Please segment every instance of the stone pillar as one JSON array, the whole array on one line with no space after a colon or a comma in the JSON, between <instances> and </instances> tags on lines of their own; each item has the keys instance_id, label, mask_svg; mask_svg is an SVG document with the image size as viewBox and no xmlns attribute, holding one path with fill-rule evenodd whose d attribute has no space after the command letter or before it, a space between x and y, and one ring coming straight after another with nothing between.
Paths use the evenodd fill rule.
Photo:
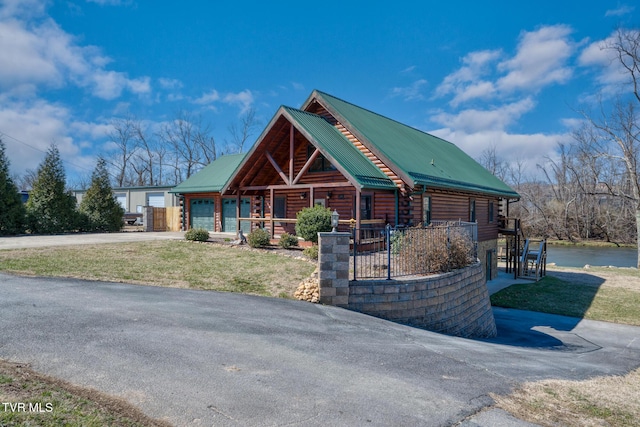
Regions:
<instances>
[{"instance_id":1,"label":"stone pillar","mask_svg":"<svg viewBox=\"0 0 640 427\"><path fill-rule=\"evenodd\" d=\"M143 208L143 231L147 232L151 232L154 231L153 228L153 207L151 206L146 206L144 207Z\"/></svg>"},{"instance_id":2,"label":"stone pillar","mask_svg":"<svg viewBox=\"0 0 640 427\"><path fill-rule=\"evenodd\" d=\"M349 261L350 233L332 232L327 232L323 233L318 233L319 257L318 255L318 273L320 296L320 303L347 308L349 301Z\"/></svg>"}]
</instances>

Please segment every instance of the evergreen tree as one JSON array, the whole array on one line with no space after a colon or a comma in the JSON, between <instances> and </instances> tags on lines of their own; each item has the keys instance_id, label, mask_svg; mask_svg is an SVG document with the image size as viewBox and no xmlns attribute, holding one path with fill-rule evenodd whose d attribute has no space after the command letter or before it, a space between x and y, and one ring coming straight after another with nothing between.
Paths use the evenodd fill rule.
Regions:
<instances>
[{"instance_id":1,"label":"evergreen tree","mask_svg":"<svg viewBox=\"0 0 640 427\"><path fill-rule=\"evenodd\" d=\"M70 231L77 229L78 216L75 207L75 197L69 192L65 191L66 176L57 146L52 145L47 152L44 161L39 165L36 178L26 206L27 212L27 226L32 233L54 233Z\"/></svg>"},{"instance_id":2,"label":"evergreen tree","mask_svg":"<svg viewBox=\"0 0 640 427\"><path fill-rule=\"evenodd\" d=\"M24 231L25 213L25 209L17 188L9 174L9 160L6 158L4 142L0 138L0 235L7 235L18 234Z\"/></svg>"},{"instance_id":3,"label":"evergreen tree","mask_svg":"<svg viewBox=\"0 0 640 427\"><path fill-rule=\"evenodd\" d=\"M103 158L99 158L95 169L92 174L92 180L91 185L82 199L79 209L80 213L87 218L89 230L94 231L112 232L118 231L122 228L124 211L113 194L107 169L106 162Z\"/></svg>"}]
</instances>

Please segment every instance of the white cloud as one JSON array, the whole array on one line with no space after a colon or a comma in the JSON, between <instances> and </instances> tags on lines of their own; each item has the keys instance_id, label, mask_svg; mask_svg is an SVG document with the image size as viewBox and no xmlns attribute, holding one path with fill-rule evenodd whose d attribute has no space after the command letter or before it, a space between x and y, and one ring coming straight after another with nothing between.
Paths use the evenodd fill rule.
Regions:
<instances>
[{"instance_id":1,"label":"white cloud","mask_svg":"<svg viewBox=\"0 0 640 427\"><path fill-rule=\"evenodd\" d=\"M181 81L177 79L165 78L159 78L158 81L160 85L163 89L180 89L184 86L182 82Z\"/></svg>"},{"instance_id":2,"label":"white cloud","mask_svg":"<svg viewBox=\"0 0 640 427\"><path fill-rule=\"evenodd\" d=\"M133 0L85 0L90 3L94 3L98 4L102 6L112 6L129 5L133 4Z\"/></svg>"},{"instance_id":3,"label":"white cloud","mask_svg":"<svg viewBox=\"0 0 640 427\"><path fill-rule=\"evenodd\" d=\"M626 5L622 5L615 9L607 10L605 14L606 17L613 16L622 16L631 13L635 8L631 6Z\"/></svg>"},{"instance_id":4,"label":"white cloud","mask_svg":"<svg viewBox=\"0 0 640 427\"><path fill-rule=\"evenodd\" d=\"M607 47L617 43L616 33L612 33L608 38L590 43L580 54L578 60L579 65L592 69L595 73L595 79L600 87L601 94L609 96L619 92L621 85L628 82L630 77L627 71L623 69L616 55L616 51Z\"/></svg>"},{"instance_id":5,"label":"white cloud","mask_svg":"<svg viewBox=\"0 0 640 427\"><path fill-rule=\"evenodd\" d=\"M408 87L396 87L392 88L391 93L391 97L402 97L405 101L414 100L420 100L425 99L421 92L423 87L427 84L427 80L421 79L414 82Z\"/></svg>"},{"instance_id":6,"label":"white cloud","mask_svg":"<svg viewBox=\"0 0 640 427\"><path fill-rule=\"evenodd\" d=\"M447 127L467 133L490 131L502 131L512 124L524 114L532 110L535 106L535 102L530 98L525 98L523 100L491 109L482 110L476 109L467 109L454 114L446 113L435 114L431 119Z\"/></svg>"},{"instance_id":7,"label":"white cloud","mask_svg":"<svg viewBox=\"0 0 640 427\"><path fill-rule=\"evenodd\" d=\"M3 0L0 9L0 19L4 20L4 19L16 17L26 17L41 16L45 10L46 2L39 0Z\"/></svg>"},{"instance_id":8,"label":"white cloud","mask_svg":"<svg viewBox=\"0 0 640 427\"><path fill-rule=\"evenodd\" d=\"M473 98L467 92L469 88L477 87L482 82L482 78L488 74L491 70L490 65L502 56L501 50L484 50L469 53L462 60L463 66L453 73L445 77L443 81L436 89L435 93L436 97L439 97L451 94L455 95L451 105L457 105L461 99L468 100ZM486 92L481 95L486 96L491 95L493 91Z\"/></svg>"},{"instance_id":9,"label":"white cloud","mask_svg":"<svg viewBox=\"0 0 640 427\"><path fill-rule=\"evenodd\" d=\"M537 165L545 164L548 157L554 157L558 143L567 143L573 140L570 133L548 134L541 133L533 134L515 134L500 130L486 130L478 132L468 133L462 130L457 130L449 128L442 128L429 132L432 134L454 143L461 149L473 158L480 158L484 150L495 146L498 155L512 166L516 166L518 162L522 162L523 172L526 179L532 179L541 178Z\"/></svg>"},{"instance_id":10,"label":"white cloud","mask_svg":"<svg viewBox=\"0 0 640 427\"><path fill-rule=\"evenodd\" d=\"M50 17L23 13L23 6L12 0L0 6L0 15L4 18L0 24L0 89L7 90L26 85L32 88L28 93L32 97L40 87L52 87L59 88L71 84L87 89L95 96L105 99L113 99L120 96L125 89L134 94L148 94L151 90L149 77L143 77L131 79L126 73L106 70L105 66L111 62L96 46L81 46L76 38L62 30ZM46 2L30 0L26 3L42 13ZM14 96L27 93L13 91Z\"/></svg>"},{"instance_id":11,"label":"white cloud","mask_svg":"<svg viewBox=\"0 0 640 427\"><path fill-rule=\"evenodd\" d=\"M194 103L204 105L211 104L219 100L220 100L220 95L215 89L207 93L205 93L200 97L198 98L193 101Z\"/></svg>"},{"instance_id":12,"label":"white cloud","mask_svg":"<svg viewBox=\"0 0 640 427\"><path fill-rule=\"evenodd\" d=\"M498 65L498 70L508 72L505 76L500 78L496 83L497 88L502 92L523 91L534 92L541 87L555 83L564 83L569 80L572 75L572 69L565 64L573 53L575 48L569 37L572 32L571 28L565 25L546 26L532 32L522 32L517 53L513 58L502 62Z\"/></svg>"},{"instance_id":13,"label":"white cloud","mask_svg":"<svg viewBox=\"0 0 640 427\"><path fill-rule=\"evenodd\" d=\"M535 93L545 85L565 83L572 77L572 69L566 64L576 49L574 43L570 40L571 28L564 25L542 27L534 31L521 33L516 53L513 57L504 59L505 53L501 50L482 50L469 53L462 60L462 67L445 77L434 93L436 97L453 96L449 102L452 107L457 107L466 102L478 99L483 100L506 98L516 92Z\"/></svg>"},{"instance_id":14,"label":"white cloud","mask_svg":"<svg viewBox=\"0 0 640 427\"><path fill-rule=\"evenodd\" d=\"M22 102L10 103L1 102L3 106L0 110L0 128L5 135L2 138L7 148L7 156L11 163L11 173L23 174L26 169L36 169L44 157L45 153L51 144L55 143L65 164L65 168L68 176L70 171L78 171L85 173L93 161L93 156L83 156L78 145L69 133L69 126L75 127L70 118L70 113L65 107L39 100L35 102L26 103ZM85 134L88 130L86 125L79 127Z\"/></svg>"},{"instance_id":15,"label":"white cloud","mask_svg":"<svg viewBox=\"0 0 640 427\"><path fill-rule=\"evenodd\" d=\"M223 98L223 102L232 105L240 107L240 114L242 114L249 110L252 106L254 102L254 98L252 92L249 90L244 90L237 93L229 93Z\"/></svg>"}]
</instances>

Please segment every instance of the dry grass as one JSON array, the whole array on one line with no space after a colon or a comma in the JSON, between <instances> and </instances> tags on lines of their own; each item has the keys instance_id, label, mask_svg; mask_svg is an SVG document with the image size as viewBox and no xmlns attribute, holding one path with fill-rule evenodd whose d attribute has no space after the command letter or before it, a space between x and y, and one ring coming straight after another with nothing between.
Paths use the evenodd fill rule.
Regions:
<instances>
[{"instance_id":1,"label":"dry grass","mask_svg":"<svg viewBox=\"0 0 640 427\"><path fill-rule=\"evenodd\" d=\"M493 396L497 406L521 419L544 426L610 426L614 427L637 426L640 418L640 368L625 376L599 377L584 381L547 380L525 384L509 396Z\"/></svg>"},{"instance_id":2,"label":"dry grass","mask_svg":"<svg viewBox=\"0 0 640 427\"><path fill-rule=\"evenodd\" d=\"M267 252L205 243L169 240L163 241L54 247L0 251L0 270L8 273L25 275L66 277L138 284L235 292L268 296L292 297L297 285L311 274L314 268L313 264L303 260Z\"/></svg>"},{"instance_id":3,"label":"dry grass","mask_svg":"<svg viewBox=\"0 0 640 427\"><path fill-rule=\"evenodd\" d=\"M0 402L14 404L14 409L18 403L37 405L37 411L13 411L9 405L0 404L0 426L39 426L44 427L73 426L151 426L166 427L171 425L166 422L150 418L124 400L112 397L97 391L77 386L58 379L39 374L23 364L6 362L0 359Z\"/></svg>"}]
</instances>

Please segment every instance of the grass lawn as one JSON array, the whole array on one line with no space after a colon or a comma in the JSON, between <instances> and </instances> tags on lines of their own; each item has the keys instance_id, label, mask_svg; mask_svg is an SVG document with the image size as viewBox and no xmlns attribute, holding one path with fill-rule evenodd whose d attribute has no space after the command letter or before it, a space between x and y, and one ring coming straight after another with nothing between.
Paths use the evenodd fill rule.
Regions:
<instances>
[{"instance_id":1,"label":"grass lawn","mask_svg":"<svg viewBox=\"0 0 640 427\"><path fill-rule=\"evenodd\" d=\"M536 283L512 285L491 296L491 303L495 306L557 314L594 320L598 320L640 326L640 286L636 290L615 286L608 286L605 280L602 284L589 284L564 280L552 276L548 276Z\"/></svg>"},{"instance_id":2,"label":"grass lawn","mask_svg":"<svg viewBox=\"0 0 640 427\"><path fill-rule=\"evenodd\" d=\"M297 285L312 273L315 267L311 262L264 251L249 250L212 244L175 240L40 248L0 251L0 271L23 275L67 277L138 284L210 290L234 292L277 297L292 297Z\"/></svg>"}]
</instances>

